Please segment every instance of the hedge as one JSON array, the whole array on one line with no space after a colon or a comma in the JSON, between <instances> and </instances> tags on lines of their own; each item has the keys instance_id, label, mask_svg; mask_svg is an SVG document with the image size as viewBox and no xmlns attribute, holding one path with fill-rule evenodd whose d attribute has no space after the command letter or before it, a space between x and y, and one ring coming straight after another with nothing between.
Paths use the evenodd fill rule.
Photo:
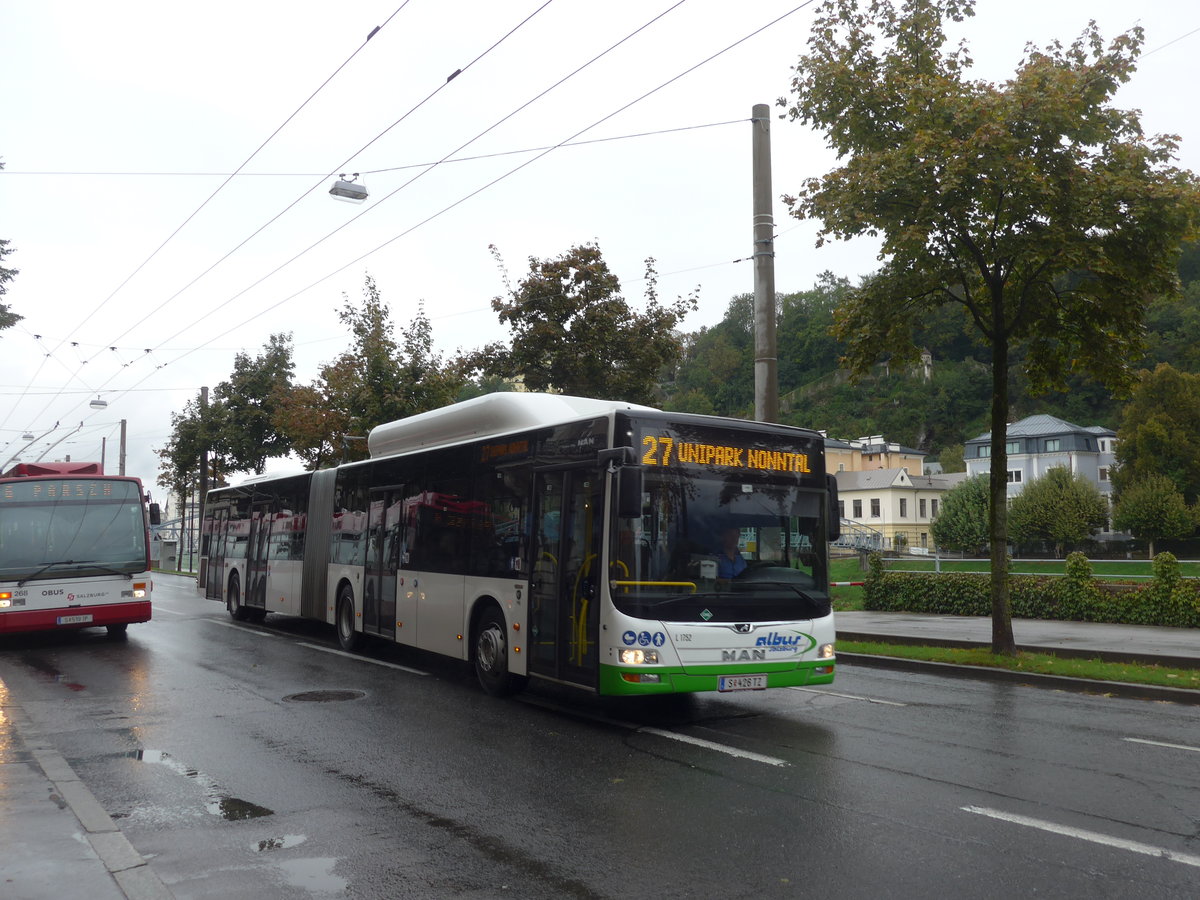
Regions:
<instances>
[{"instance_id":1,"label":"hedge","mask_svg":"<svg viewBox=\"0 0 1200 900\"><path fill-rule=\"evenodd\" d=\"M1010 575L1009 579L1012 616L1022 618L1195 628L1200 627L1200 587L1195 580L1182 580L1177 559L1170 553L1159 553L1153 561L1154 577L1148 582L1119 593L1106 592L1092 577L1090 563L1082 553L1069 554L1064 577ZM971 616L991 616L990 576L988 574L885 572L880 558L873 554L864 588L864 610L910 612Z\"/></svg>"}]
</instances>

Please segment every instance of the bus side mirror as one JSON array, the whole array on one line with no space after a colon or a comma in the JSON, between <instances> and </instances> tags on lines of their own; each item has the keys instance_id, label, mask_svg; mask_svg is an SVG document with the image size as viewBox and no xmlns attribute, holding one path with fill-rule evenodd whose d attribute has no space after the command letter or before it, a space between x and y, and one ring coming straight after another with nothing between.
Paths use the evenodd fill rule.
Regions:
<instances>
[{"instance_id":1,"label":"bus side mirror","mask_svg":"<svg viewBox=\"0 0 1200 900\"><path fill-rule=\"evenodd\" d=\"M840 538L840 519L838 493L838 486L835 475L826 474L828 508L827 513L828 526L827 533L827 541L834 542Z\"/></svg>"},{"instance_id":2,"label":"bus side mirror","mask_svg":"<svg viewBox=\"0 0 1200 900\"><path fill-rule=\"evenodd\" d=\"M622 518L638 518L642 516L644 489L644 471L638 463L636 451L633 447L617 447L600 451L598 455L598 463L617 478L617 515Z\"/></svg>"},{"instance_id":3,"label":"bus side mirror","mask_svg":"<svg viewBox=\"0 0 1200 900\"><path fill-rule=\"evenodd\" d=\"M623 466L618 475L618 516L622 518L640 518L643 513L644 483L644 470L639 466Z\"/></svg>"},{"instance_id":4,"label":"bus side mirror","mask_svg":"<svg viewBox=\"0 0 1200 900\"><path fill-rule=\"evenodd\" d=\"M149 503L149 516L150 524L156 526L161 524L161 513L159 503Z\"/></svg>"}]
</instances>

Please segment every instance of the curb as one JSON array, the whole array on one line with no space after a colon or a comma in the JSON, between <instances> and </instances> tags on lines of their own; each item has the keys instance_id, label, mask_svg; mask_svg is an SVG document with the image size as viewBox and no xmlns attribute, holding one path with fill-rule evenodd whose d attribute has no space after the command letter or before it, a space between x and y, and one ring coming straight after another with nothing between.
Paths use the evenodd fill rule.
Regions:
<instances>
[{"instance_id":1,"label":"curb","mask_svg":"<svg viewBox=\"0 0 1200 900\"><path fill-rule=\"evenodd\" d=\"M1132 699L1179 703L1187 705L1200 705L1200 691L1186 689L1094 680L1016 671L982 666L968 666L895 657L839 652L836 657L838 661L866 667L883 668L915 672L923 671L958 677L1006 682L1084 694L1095 694ZM870 639L881 641L886 639L875 635ZM963 646L949 642L941 645ZM921 643L928 645L933 643L926 641Z\"/></svg>"},{"instance_id":2,"label":"curb","mask_svg":"<svg viewBox=\"0 0 1200 900\"><path fill-rule=\"evenodd\" d=\"M136 850L60 753L46 741L20 705L10 698L5 706L5 712L25 746L53 787L55 793L75 815L89 843L127 900L177 900L174 895Z\"/></svg>"}]
</instances>

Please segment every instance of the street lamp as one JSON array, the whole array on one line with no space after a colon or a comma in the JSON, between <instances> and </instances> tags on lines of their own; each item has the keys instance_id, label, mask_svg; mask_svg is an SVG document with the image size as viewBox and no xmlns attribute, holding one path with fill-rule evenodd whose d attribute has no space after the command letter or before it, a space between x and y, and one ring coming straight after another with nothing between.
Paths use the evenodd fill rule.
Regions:
<instances>
[{"instance_id":1,"label":"street lamp","mask_svg":"<svg viewBox=\"0 0 1200 900\"><path fill-rule=\"evenodd\" d=\"M358 184L354 181L359 177L359 173L353 173L348 180L344 172L330 189L329 193L336 198L354 203L363 203L368 196L368 192L365 184Z\"/></svg>"},{"instance_id":2,"label":"street lamp","mask_svg":"<svg viewBox=\"0 0 1200 900\"><path fill-rule=\"evenodd\" d=\"M99 396L95 399L91 400L89 404L90 408L97 410L105 409L108 405L106 400L101 399Z\"/></svg>"}]
</instances>

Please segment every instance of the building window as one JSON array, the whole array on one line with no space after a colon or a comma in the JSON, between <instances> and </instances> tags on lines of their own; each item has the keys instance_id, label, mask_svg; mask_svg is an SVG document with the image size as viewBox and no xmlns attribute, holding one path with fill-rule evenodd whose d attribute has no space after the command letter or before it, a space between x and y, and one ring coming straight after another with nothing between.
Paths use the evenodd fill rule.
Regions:
<instances>
[{"instance_id":1,"label":"building window","mask_svg":"<svg viewBox=\"0 0 1200 900\"><path fill-rule=\"evenodd\" d=\"M1099 467L1098 472L1098 480L1101 482L1109 482L1109 467Z\"/></svg>"},{"instance_id":2,"label":"building window","mask_svg":"<svg viewBox=\"0 0 1200 900\"><path fill-rule=\"evenodd\" d=\"M931 502L931 516L936 518L938 514L938 500L934 498Z\"/></svg>"},{"instance_id":3,"label":"building window","mask_svg":"<svg viewBox=\"0 0 1200 900\"><path fill-rule=\"evenodd\" d=\"M990 457L991 448L990 445L982 445L978 447L978 458L986 458Z\"/></svg>"},{"instance_id":4,"label":"building window","mask_svg":"<svg viewBox=\"0 0 1200 900\"><path fill-rule=\"evenodd\" d=\"M924 548L928 546L928 537L927 533L923 532L920 535L920 546Z\"/></svg>"},{"instance_id":5,"label":"building window","mask_svg":"<svg viewBox=\"0 0 1200 900\"><path fill-rule=\"evenodd\" d=\"M907 498L899 498L899 515L902 519L907 517Z\"/></svg>"},{"instance_id":6,"label":"building window","mask_svg":"<svg viewBox=\"0 0 1200 900\"><path fill-rule=\"evenodd\" d=\"M838 514L840 519L845 519L845 501L839 499L838 504Z\"/></svg>"},{"instance_id":7,"label":"building window","mask_svg":"<svg viewBox=\"0 0 1200 900\"><path fill-rule=\"evenodd\" d=\"M1020 441L1012 441L1006 443L1006 454L1016 454L1020 453Z\"/></svg>"},{"instance_id":8,"label":"building window","mask_svg":"<svg viewBox=\"0 0 1200 900\"><path fill-rule=\"evenodd\" d=\"M845 471L845 467L844 463L839 463L838 466L838 472L843 472Z\"/></svg>"},{"instance_id":9,"label":"building window","mask_svg":"<svg viewBox=\"0 0 1200 900\"><path fill-rule=\"evenodd\" d=\"M1022 470L1008 470L1006 474L1008 483L1022 483Z\"/></svg>"},{"instance_id":10,"label":"building window","mask_svg":"<svg viewBox=\"0 0 1200 900\"><path fill-rule=\"evenodd\" d=\"M870 500L871 508L871 518L880 518L881 516L880 500L877 498L873 498Z\"/></svg>"},{"instance_id":11,"label":"building window","mask_svg":"<svg viewBox=\"0 0 1200 900\"><path fill-rule=\"evenodd\" d=\"M1046 439L1045 446L1046 452L1057 452L1061 451L1061 439Z\"/></svg>"},{"instance_id":12,"label":"building window","mask_svg":"<svg viewBox=\"0 0 1200 900\"><path fill-rule=\"evenodd\" d=\"M853 505L853 518L860 519L863 515L862 499L856 499L852 501Z\"/></svg>"},{"instance_id":13,"label":"building window","mask_svg":"<svg viewBox=\"0 0 1200 900\"><path fill-rule=\"evenodd\" d=\"M927 500L923 498L919 500L919 517L924 519L927 515Z\"/></svg>"}]
</instances>

